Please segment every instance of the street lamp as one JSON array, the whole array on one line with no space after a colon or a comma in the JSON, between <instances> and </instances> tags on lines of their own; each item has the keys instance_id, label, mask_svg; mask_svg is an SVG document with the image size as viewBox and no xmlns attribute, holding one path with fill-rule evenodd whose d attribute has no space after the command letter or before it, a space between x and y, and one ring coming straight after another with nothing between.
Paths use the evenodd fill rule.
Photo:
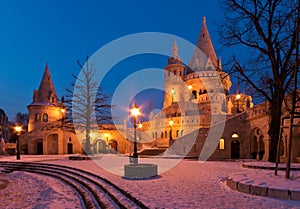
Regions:
<instances>
[{"instance_id":1,"label":"street lamp","mask_svg":"<svg viewBox=\"0 0 300 209\"><path fill-rule=\"evenodd\" d=\"M170 129L170 141L171 143L173 139L172 138L172 127L174 123L174 120L173 122L172 117L169 121Z\"/></svg>"},{"instance_id":2,"label":"street lamp","mask_svg":"<svg viewBox=\"0 0 300 209\"><path fill-rule=\"evenodd\" d=\"M133 116L134 130L134 145L133 162L134 164L138 164L138 161L137 146L136 129L137 127L137 118L140 114L140 111L136 104L136 102L133 106L133 108L131 110L131 115Z\"/></svg>"},{"instance_id":3,"label":"street lamp","mask_svg":"<svg viewBox=\"0 0 300 209\"><path fill-rule=\"evenodd\" d=\"M20 160L20 154L19 143L19 139L22 129L22 127L20 126L15 126L15 129L17 137L16 141L17 139L16 144L16 159L19 160Z\"/></svg>"},{"instance_id":4,"label":"street lamp","mask_svg":"<svg viewBox=\"0 0 300 209\"><path fill-rule=\"evenodd\" d=\"M237 113L240 113L239 106L239 101L241 97L241 95L240 94L236 94L237 106Z\"/></svg>"}]
</instances>

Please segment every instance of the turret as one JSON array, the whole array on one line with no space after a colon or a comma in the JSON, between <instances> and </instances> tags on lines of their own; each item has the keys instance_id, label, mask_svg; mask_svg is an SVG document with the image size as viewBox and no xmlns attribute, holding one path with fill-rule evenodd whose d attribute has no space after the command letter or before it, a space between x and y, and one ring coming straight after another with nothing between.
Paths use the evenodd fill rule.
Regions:
<instances>
[{"instance_id":1,"label":"turret","mask_svg":"<svg viewBox=\"0 0 300 209\"><path fill-rule=\"evenodd\" d=\"M43 76L38 90L34 90L33 99L32 103L27 107L29 112L29 119L28 130L29 132L37 128L41 128L47 126L47 124L56 122L60 121L63 117L64 112L63 110L63 106L58 100L48 66L48 63L46 63Z\"/></svg>"}]
</instances>

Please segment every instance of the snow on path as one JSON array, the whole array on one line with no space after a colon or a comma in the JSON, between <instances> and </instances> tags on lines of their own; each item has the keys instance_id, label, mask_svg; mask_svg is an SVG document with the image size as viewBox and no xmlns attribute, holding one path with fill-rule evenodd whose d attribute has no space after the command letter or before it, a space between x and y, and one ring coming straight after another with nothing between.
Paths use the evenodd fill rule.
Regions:
<instances>
[{"instance_id":1,"label":"snow on path","mask_svg":"<svg viewBox=\"0 0 300 209\"><path fill-rule=\"evenodd\" d=\"M242 168L242 162L214 162L210 161L201 163L197 161L188 160L184 160L171 170L161 174L158 178L146 180L127 180L119 176L109 173L100 167L94 162L90 160L80 161L71 161L64 157L60 157L59 160L53 160L49 157L45 162L47 156L42 158L35 158L34 161L44 161L43 163L47 163L63 165L79 168L102 176L108 179L140 200L146 205L151 208L300 208L300 201L291 201L274 199L266 197L255 196L234 191L225 186L225 180L227 176L234 176L240 173L244 173L249 178L259 178L261 169L255 171L251 169ZM54 201L45 207L37 207L42 203L31 201L31 208L75 208L76 201L73 200L75 195L72 191L68 193L63 193L65 189L57 189L57 181L52 181L48 186L56 189L56 196L52 197L59 200ZM38 187L27 187L22 186L24 192L32 191L34 194L39 192ZM36 176L38 180L42 182L36 182L35 185L43 185L43 182L49 181L43 176ZM22 205L27 200L21 199L15 199L16 204ZM23 181L27 181L30 176L22 174L19 178L24 178ZM54 204L60 201L60 207L55 207ZM0 197L2 198L2 190L0 190ZM24 161L30 161L29 159L23 158ZM30 181L35 181L32 177ZM76 207L80 207L78 202ZM268 178L264 181L270 181ZM19 185L13 185L17 188ZM300 183L297 180L296 184ZM68 207L71 205L75 207Z\"/></svg>"},{"instance_id":2,"label":"snow on path","mask_svg":"<svg viewBox=\"0 0 300 209\"><path fill-rule=\"evenodd\" d=\"M234 191L225 186L225 182L226 176L236 172L245 172L245 168L241 167L242 162L208 162L200 163L197 161L184 160L174 168L164 173L158 178L147 180L127 180L107 172L98 166L92 161L87 161L83 162L77 161L55 161L53 163L80 168L99 175L104 176L123 189L130 192L134 196L141 200L147 206L151 208L300 208L300 202L275 199L250 195ZM50 161L45 163L52 163Z\"/></svg>"},{"instance_id":3,"label":"snow on path","mask_svg":"<svg viewBox=\"0 0 300 209\"><path fill-rule=\"evenodd\" d=\"M30 209L34 208L37 209L52 208L54 209L67 208L71 209L80 208L80 201L72 189L61 182L52 178L40 175L24 172L17 171L12 173L6 174L0 174L0 179L9 182L5 188L0 189L0 208L3 209Z\"/></svg>"}]
</instances>

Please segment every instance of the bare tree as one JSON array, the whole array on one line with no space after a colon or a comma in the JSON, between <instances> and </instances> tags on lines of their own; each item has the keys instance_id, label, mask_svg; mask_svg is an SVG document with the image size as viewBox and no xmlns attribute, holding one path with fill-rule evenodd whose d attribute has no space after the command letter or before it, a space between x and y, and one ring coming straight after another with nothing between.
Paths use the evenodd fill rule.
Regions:
<instances>
[{"instance_id":1,"label":"bare tree","mask_svg":"<svg viewBox=\"0 0 300 209\"><path fill-rule=\"evenodd\" d=\"M23 113L20 112L16 113L16 114L14 118L14 124L23 126L23 129L26 130L27 130L28 122L28 115L27 113Z\"/></svg>"},{"instance_id":2,"label":"bare tree","mask_svg":"<svg viewBox=\"0 0 300 209\"><path fill-rule=\"evenodd\" d=\"M295 64L296 57L295 53L296 49L300 44L296 42L299 35L299 22L297 19L297 13L299 13L299 0L220 0L225 16L224 22L221 26L220 33L225 46L231 47L236 46L245 47L248 51L247 61L241 61L241 58L234 56L232 69L240 75L242 79L248 83L259 95L264 97L269 103L269 113L270 117L268 134L270 138L269 149L269 162L275 162L276 158L276 148L279 140L280 126L280 119L284 97L293 82L293 72L296 68Z\"/></svg>"},{"instance_id":3,"label":"bare tree","mask_svg":"<svg viewBox=\"0 0 300 209\"><path fill-rule=\"evenodd\" d=\"M111 106L108 102L108 97L103 91L101 87L97 86L96 82L95 77L97 70L93 65L88 63L88 58L87 58L84 66L79 61L77 62L81 70L81 77L73 75L76 81L72 84L73 90L67 89L67 94L65 103L67 111L66 118L66 123L73 124L77 130L81 130L85 132L85 153L88 155L92 154L91 147L90 137L91 131L98 131L102 128L105 128L106 124L110 123L112 118L110 110Z\"/></svg>"}]
</instances>

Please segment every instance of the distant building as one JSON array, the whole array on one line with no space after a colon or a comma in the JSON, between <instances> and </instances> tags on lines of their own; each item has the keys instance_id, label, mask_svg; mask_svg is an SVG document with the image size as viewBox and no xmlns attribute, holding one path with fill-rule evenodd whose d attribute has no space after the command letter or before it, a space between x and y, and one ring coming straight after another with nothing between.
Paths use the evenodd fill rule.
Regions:
<instances>
[{"instance_id":1,"label":"distant building","mask_svg":"<svg viewBox=\"0 0 300 209\"><path fill-rule=\"evenodd\" d=\"M6 153L14 154L15 148L15 143L12 143L11 138L11 125L9 122L4 110L0 109L0 154L8 154Z\"/></svg>"},{"instance_id":2,"label":"distant building","mask_svg":"<svg viewBox=\"0 0 300 209\"><path fill-rule=\"evenodd\" d=\"M9 123L8 118L6 115L4 110L0 109L0 139L4 138L5 139L10 139L10 134L11 136L10 131L11 127Z\"/></svg>"},{"instance_id":3,"label":"distant building","mask_svg":"<svg viewBox=\"0 0 300 209\"><path fill-rule=\"evenodd\" d=\"M82 144L84 144L84 137L78 138L71 124L65 124L64 120L65 118L65 109L63 101L59 101L52 80L48 67L48 63L46 65L43 76L38 90L34 90L33 97L33 101L28 106L29 117L28 128L28 132L21 135L20 149L23 154L52 155L84 153ZM124 137L119 133L114 125L107 125L107 129L91 132L91 144L93 153L105 153L117 151L124 153L127 146Z\"/></svg>"}]
</instances>

